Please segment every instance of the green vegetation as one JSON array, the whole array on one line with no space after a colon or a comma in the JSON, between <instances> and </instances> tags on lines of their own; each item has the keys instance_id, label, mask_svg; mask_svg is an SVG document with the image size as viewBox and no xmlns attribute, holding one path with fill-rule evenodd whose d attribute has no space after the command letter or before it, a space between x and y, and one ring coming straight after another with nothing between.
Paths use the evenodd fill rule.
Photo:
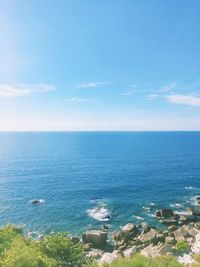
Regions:
<instances>
[{"instance_id":1,"label":"green vegetation","mask_svg":"<svg viewBox=\"0 0 200 267\"><path fill-rule=\"evenodd\" d=\"M85 254L83 247L78 240L72 238L66 233L58 233L45 236L43 239L37 241L28 238L24 236L22 228L17 227L10 225L0 229L0 267L72 267L88 267L97 266L97 265L88 260ZM179 264L174 257L164 256L153 259L138 255L136 255L131 258L126 259L124 258L118 259L111 264L102 266L105 267L183 267L183 265ZM189 245L185 242L182 241L177 244L176 248L179 253L183 253L187 251ZM200 263L200 256L196 256L196 261ZM195 267L200 266L198 263Z\"/></svg>"},{"instance_id":2,"label":"green vegetation","mask_svg":"<svg viewBox=\"0 0 200 267\"><path fill-rule=\"evenodd\" d=\"M68 234L63 234L59 233L46 236L40 241L36 241L25 237L21 228L19 228L9 225L0 230L0 267L53 267L57 266L62 267L79 267L83 266L87 264L86 259L82 245L69 237Z\"/></svg>"},{"instance_id":3,"label":"green vegetation","mask_svg":"<svg viewBox=\"0 0 200 267\"><path fill-rule=\"evenodd\" d=\"M115 261L112 264L108 265L104 265L104 267L183 267L183 265L178 263L177 262L175 258L167 256L164 256L153 259L149 258L139 255L135 255L134 257L127 259L122 258Z\"/></svg>"},{"instance_id":4,"label":"green vegetation","mask_svg":"<svg viewBox=\"0 0 200 267\"><path fill-rule=\"evenodd\" d=\"M179 255L180 253L180 255L188 252L190 247L189 246L187 242L188 241L179 241L176 245L176 250Z\"/></svg>"}]
</instances>

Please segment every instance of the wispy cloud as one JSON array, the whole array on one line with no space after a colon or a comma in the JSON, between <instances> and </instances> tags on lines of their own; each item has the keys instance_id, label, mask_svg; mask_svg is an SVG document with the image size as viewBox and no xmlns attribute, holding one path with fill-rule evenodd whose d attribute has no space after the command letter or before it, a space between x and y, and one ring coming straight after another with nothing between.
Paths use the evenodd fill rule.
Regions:
<instances>
[{"instance_id":1,"label":"wispy cloud","mask_svg":"<svg viewBox=\"0 0 200 267\"><path fill-rule=\"evenodd\" d=\"M55 86L46 84L19 84L15 85L5 84L0 84L0 97L3 98L9 98L14 97L25 96L29 95L33 93L44 93L49 92L55 90Z\"/></svg>"},{"instance_id":2,"label":"wispy cloud","mask_svg":"<svg viewBox=\"0 0 200 267\"><path fill-rule=\"evenodd\" d=\"M120 94L123 96L132 96L134 93L134 91L130 91L126 92Z\"/></svg>"},{"instance_id":3,"label":"wispy cloud","mask_svg":"<svg viewBox=\"0 0 200 267\"><path fill-rule=\"evenodd\" d=\"M151 95L147 95L146 97L148 100L152 100L160 96L158 95L160 94L149 94Z\"/></svg>"},{"instance_id":4,"label":"wispy cloud","mask_svg":"<svg viewBox=\"0 0 200 267\"><path fill-rule=\"evenodd\" d=\"M198 97L190 95L173 94L171 95L166 96L169 102L173 104L180 104L192 106L200 107L200 97Z\"/></svg>"},{"instance_id":5,"label":"wispy cloud","mask_svg":"<svg viewBox=\"0 0 200 267\"><path fill-rule=\"evenodd\" d=\"M93 101L93 99L85 98L80 98L72 97L74 98L66 99L63 101L65 102L78 103L89 102Z\"/></svg>"},{"instance_id":6,"label":"wispy cloud","mask_svg":"<svg viewBox=\"0 0 200 267\"><path fill-rule=\"evenodd\" d=\"M171 83L167 85L166 85L159 90L158 91L158 92L163 93L169 92L176 87L176 83Z\"/></svg>"},{"instance_id":7,"label":"wispy cloud","mask_svg":"<svg viewBox=\"0 0 200 267\"><path fill-rule=\"evenodd\" d=\"M94 88L102 86L112 84L109 82L88 82L80 84L79 83L78 88Z\"/></svg>"}]
</instances>

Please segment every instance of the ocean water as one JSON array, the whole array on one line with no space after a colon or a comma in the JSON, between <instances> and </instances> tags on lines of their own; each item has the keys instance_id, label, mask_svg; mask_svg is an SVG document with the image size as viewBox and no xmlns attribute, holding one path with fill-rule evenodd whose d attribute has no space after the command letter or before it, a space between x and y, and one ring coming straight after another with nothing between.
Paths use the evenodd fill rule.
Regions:
<instances>
[{"instance_id":1,"label":"ocean water","mask_svg":"<svg viewBox=\"0 0 200 267\"><path fill-rule=\"evenodd\" d=\"M194 197L200 195L200 132L82 132L10 133L0 133L0 226L7 223L22 224L27 231L32 231L36 233L48 233L52 231L69 231L76 234L80 234L85 230L92 227L100 228L107 224L113 231L127 222L158 224L153 215L156 209L172 207L178 211L183 211L188 207L194 205ZM41 205L33 205L29 202L33 199L41 199Z\"/></svg>"}]
</instances>

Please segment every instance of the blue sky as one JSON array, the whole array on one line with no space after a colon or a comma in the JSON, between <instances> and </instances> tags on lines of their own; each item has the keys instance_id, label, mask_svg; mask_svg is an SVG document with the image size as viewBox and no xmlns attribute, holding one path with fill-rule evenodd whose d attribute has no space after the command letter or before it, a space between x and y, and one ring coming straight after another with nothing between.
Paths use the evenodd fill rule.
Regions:
<instances>
[{"instance_id":1,"label":"blue sky","mask_svg":"<svg viewBox=\"0 0 200 267\"><path fill-rule=\"evenodd\" d=\"M32 131L43 130L173 130L200 130L200 0L189 1L183 0L100 0L42 0L0 0L0 130L28 130Z\"/></svg>"}]
</instances>

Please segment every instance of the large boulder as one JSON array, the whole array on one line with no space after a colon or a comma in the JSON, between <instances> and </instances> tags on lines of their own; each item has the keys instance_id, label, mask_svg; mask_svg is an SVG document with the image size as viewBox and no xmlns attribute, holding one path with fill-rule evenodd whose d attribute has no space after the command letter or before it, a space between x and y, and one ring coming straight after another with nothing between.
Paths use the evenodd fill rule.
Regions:
<instances>
[{"instance_id":1,"label":"large boulder","mask_svg":"<svg viewBox=\"0 0 200 267\"><path fill-rule=\"evenodd\" d=\"M158 211L157 211L155 215L157 217L169 218L174 216L174 214L173 210L169 209L162 209Z\"/></svg>"},{"instance_id":2,"label":"large boulder","mask_svg":"<svg viewBox=\"0 0 200 267\"><path fill-rule=\"evenodd\" d=\"M84 243L91 243L93 247L102 248L106 245L107 237L107 232L102 230L89 230L91 231L87 231L82 235L82 239Z\"/></svg>"}]
</instances>

